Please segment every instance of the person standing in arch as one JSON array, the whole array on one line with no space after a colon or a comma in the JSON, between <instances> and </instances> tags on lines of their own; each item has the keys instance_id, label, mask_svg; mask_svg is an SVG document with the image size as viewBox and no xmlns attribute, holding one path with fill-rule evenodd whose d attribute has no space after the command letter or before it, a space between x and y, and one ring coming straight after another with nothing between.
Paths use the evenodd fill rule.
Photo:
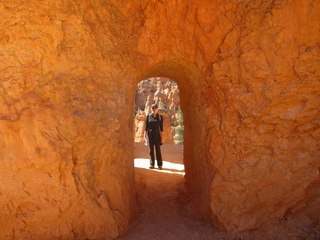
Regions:
<instances>
[{"instance_id":1,"label":"person standing in arch","mask_svg":"<svg viewBox=\"0 0 320 240\"><path fill-rule=\"evenodd\" d=\"M148 114L146 118L146 124L144 138L149 140L150 156L150 165L149 167L150 169L154 168L155 163L154 148L155 146L156 152L157 164L159 169L161 170L162 168L162 159L160 145L162 145L163 120L163 116L158 113L158 108L157 104L152 104L151 109L152 107L152 113Z\"/></svg>"}]
</instances>

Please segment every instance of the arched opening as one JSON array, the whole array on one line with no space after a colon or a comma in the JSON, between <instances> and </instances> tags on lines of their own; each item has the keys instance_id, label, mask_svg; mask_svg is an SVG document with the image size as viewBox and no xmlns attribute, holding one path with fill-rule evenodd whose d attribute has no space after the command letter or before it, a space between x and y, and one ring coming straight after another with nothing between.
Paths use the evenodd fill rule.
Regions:
<instances>
[{"instance_id":1,"label":"arched opening","mask_svg":"<svg viewBox=\"0 0 320 240\"><path fill-rule=\"evenodd\" d=\"M176 82L170 79L162 77L152 77L139 82L137 86L135 95L133 131L134 144L135 168L143 168L147 169L152 165L156 167L161 163L162 171L160 172L177 173L184 174L183 157L184 127L183 113L180 106L179 88ZM153 149L153 156L151 157L148 135L146 131L147 128L146 121L149 115L152 114L152 104L156 104L158 107L158 114L161 118L162 124L159 125L159 129L155 129L160 132L162 145L160 145L160 152L162 156L159 162L155 149ZM175 153L175 157L171 156L173 151ZM149 159L154 158L152 163ZM172 161L166 160L168 159L172 159Z\"/></svg>"},{"instance_id":2,"label":"arched opening","mask_svg":"<svg viewBox=\"0 0 320 240\"><path fill-rule=\"evenodd\" d=\"M210 201L210 187L214 172L209 170L208 151L208 146L212 141L208 134L217 118L215 115L211 115L211 119L207 120L208 110L214 108L213 104L209 107L207 103L209 98L211 102L215 103L214 94L210 89L205 89L204 77L199 68L190 62L186 62L180 59L167 59L151 66L151 67L140 68L134 76L134 80L133 84L137 85L141 80L156 76L161 76L175 80L179 88L180 104L183 113L184 123L184 137L183 160L185 168L185 180L188 193L197 208L198 214L206 218L211 218ZM134 100L135 88L130 98ZM216 113L218 108L212 111Z\"/></svg>"},{"instance_id":3,"label":"arched opening","mask_svg":"<svg viewBox=\"0 0 320 240\"><path fill-rule=\"evenodd\" d=\"M179 89L177 84L174 80L162 77L152 77L141 81L137 84L135 96L133 132L134 136L134 156L136 200L137 210L133 225L127 237L129 239L140 234L141 228L145 228L143 237L151 239L155 235L165 237L165 233L164 228L169 228L182 222L181 212L179 209L180 199L185 198L184 184L183 143L183 113L180 107ZM163 118L162 131L162 139L163 145L160 146L162 162L158 161L158 157L154 150L154 168L150 168L151 163L150 148L149 144L145 140L146 119L152 113L151 104L158 104L158 114ZM161 169L157 166L162 165Z\"/></svg>"},{"instance_id":4,"label":"arched opening","mask_svg":"<svg viewBox=\"0 0 320 240\"><path fill-rule=\"evenodd\" d=\"M134 101L136 94L136 87L142 79L148 79L158 75L175 81L179 89L180 106L183 113L184 125L184 140L183 155L181 152L181 163L170 162L171 166L168 172L164 172L154 171L153 174L158 174L160 180L165 182L169 179L176 179L177 187L173 190L175 198L174 201L170 201L162 196L163 191L156 187L152 189L143 183L143 177L147 177L147 174L151 172L148 168L149 162L149 149L141 143L141 147L144 152L144 157L145 164L140 168L136 168L134 173L136 180L135 188L136 192L143 191L150 196L158 193L158 201L160 205L171 204L179 198L180 203L184 201L183 207L192 213L193 217L205 217L207 220L201 223L210 227L209 219L210 215L209 197L210 185L212 171L209 173L208 163L205 148L209 141L204 139L207 133L203 126L207 128L212 122L206 120L206 108L203 98L207 97L206 93L199 88L198 83L202 82L204 77L200 73L199 69L192 64L181 61L173 60L158 63L150 68L140 68L134 78L135 80L131 86L132 91L130 96L132 105L131 123L134 122ZM146 211L141 211L141 205L139 206L140 197L145 204L149 204L156 208L157 206L157 200L137 195L136 202L136 214L128 234L131 234L139 228L139 222L142 217L149 218L152 223L158 215L151 207ZM132 156L137 158L134 145L135 133L135 126L132 124L132 151ZM171 208L171 212L163 209L164 218L169 218L172 211L180 211L179 207ZM182 164L184 164L185 176L183 172ZM137 171L144 172L144 174L137 174ZM167 194L163 194L168 197L173 195ZM167 220L162 222L170 223ZM177 148L175 152L179 152ZM164 157L166 153L164 150ZM196 220L194 219L196 225Z\"/></svg>"}]
</instances>

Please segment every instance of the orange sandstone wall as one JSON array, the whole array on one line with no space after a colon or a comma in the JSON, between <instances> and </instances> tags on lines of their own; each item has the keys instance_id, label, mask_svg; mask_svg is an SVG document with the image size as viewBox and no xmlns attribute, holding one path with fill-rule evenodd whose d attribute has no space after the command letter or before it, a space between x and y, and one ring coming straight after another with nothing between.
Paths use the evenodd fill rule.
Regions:
<instances>
[{"instance_id":1,"label":"orange sandstone wall","mask_svg":"<svg viewBox=\"0 0 320 240\"><path fill-rule=\"evenodd\" d=\"M309 217L319 226L319 158L319 118L320 86L319 82L320 2L295 0L275 1L235 1L205 0L186 2L174 1L89 1L48 1L42 4L34 0L26 2L7 0L0 4L0 56L0 95L0 156L2 165L0 169L0 239L56 239L60 238L81 239L116 238L126 230L134 211L134 174L132 158L133 104L136 84L147 77L162 76L175 80L179 85L181 104L185 122L185 137L184 158L187 186L201 213L211 219L212 223L233 232L249 230L283 217L290 211Z\"/></svg>"},{"instance_id":2,"label":"orange sandstone wall","mask_svg":"<svg viewBox=\"0 0 320 240\"><path fill-rule=\"evenodd\" d=\"M181 103L185 117L185 148L184 156L187 185L199 204L200 210L211 217L213 223L235 232L256 228L268 221L281 218L288 212L300 212L306 215L319 225L319 168L320 164L319 141L320 64L319 60L320 20L320 4L315 2L297 1L199 1L183 5L169 2L161 4L147 4L145 11L148 17L143 23L138 47L139 59L145 58L145 65L151 61L159 64L147 70L165 74L178 82L181 93Z\"/></svg>"},{"instance_id":3,"label":"orange sandstone wall","mask_svg":"<svg viewBox=\"0 0 320 240\"><path fill-rule=\"evenodd\" d=\"M0 175L0 239L90 239L115 238L126 229L134 208L134 192L132 154L131 147L133 139L129 133L132 127L132 119L122 106L126 104L124 78L117 75L118 62L114 60L120 57L119 52L113 49L112 31L104 30L112 20L112 14L95 8L94 1L43 1L1 1L0 8L0 39L1 43L0 52L1 112L0 119L0 156L1 160ZM102 47L96 40L103 31L107 34ZM102 23L92 18L99 18L98 13L105 18ZM99 25L94 27L91 21Z\"/></svg>"}]
</instances>

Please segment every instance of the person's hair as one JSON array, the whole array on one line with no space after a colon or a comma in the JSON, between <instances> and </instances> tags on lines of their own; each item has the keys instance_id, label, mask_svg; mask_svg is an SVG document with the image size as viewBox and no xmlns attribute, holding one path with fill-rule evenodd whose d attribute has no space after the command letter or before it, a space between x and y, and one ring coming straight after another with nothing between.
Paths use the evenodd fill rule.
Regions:
<instances>
[{"instance_id":1,"label":"person's hair","mask_svg":"<svg viewBox=\"0 0 320 240\"><path fill-rule=\"evenodd\" d=\"M156 104L152 104L151 108L153 109L157 109L158 107L158 105Z\"/></svg>"}]
</instances>

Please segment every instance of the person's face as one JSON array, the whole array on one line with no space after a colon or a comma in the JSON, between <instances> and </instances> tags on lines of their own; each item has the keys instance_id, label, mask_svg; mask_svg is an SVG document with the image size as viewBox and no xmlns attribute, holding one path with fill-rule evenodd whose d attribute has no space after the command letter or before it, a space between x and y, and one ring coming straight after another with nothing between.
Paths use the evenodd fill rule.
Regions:
<instances>
[{"instance_id":1,"label":"person's face","mask_svg":"<svg viewBox=\"0 0 320 240\"><path fill-rule=\"evenodd\" d=\"M153 108L152 110L154 114L157 114L158 110L158 108Z\"/></svg>"}]
</instances>

